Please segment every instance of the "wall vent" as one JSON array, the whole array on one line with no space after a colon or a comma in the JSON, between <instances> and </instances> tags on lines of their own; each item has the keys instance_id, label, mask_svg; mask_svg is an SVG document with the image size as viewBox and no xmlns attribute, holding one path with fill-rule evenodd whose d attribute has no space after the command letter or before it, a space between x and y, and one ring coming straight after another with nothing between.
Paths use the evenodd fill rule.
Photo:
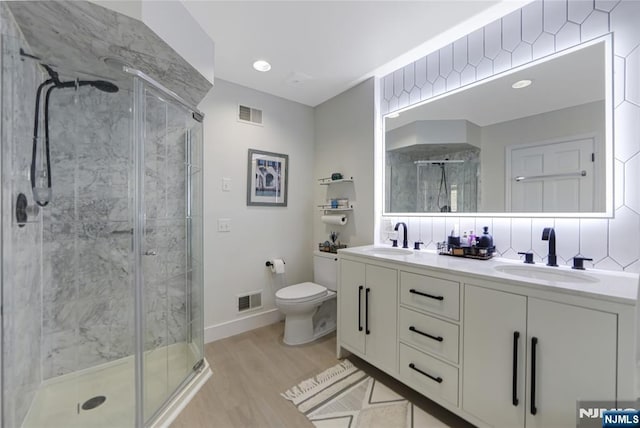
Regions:
<instances>
[{"instance_id":1,"label":"wall vent","mask_svg":"<svg viewBox=\"0 0 640 428\"><path fill-rule=\"evenodd\" d=\"M242 105L239 105L238 112L238 119L239 121L256 125L262 125L262 110Z\"/></svg>"},{"instance_id":2,"label":"wall vent","mask_svg":"<svg viewBox=\"0 0 640 428\"><path fill-rule=\"evenodd\" d=\"M262 306L262 291L254 292L249 294L245 295L238 296L238 312L242 312L254 309L261 308Z\"/></svg>"}]
</instances>

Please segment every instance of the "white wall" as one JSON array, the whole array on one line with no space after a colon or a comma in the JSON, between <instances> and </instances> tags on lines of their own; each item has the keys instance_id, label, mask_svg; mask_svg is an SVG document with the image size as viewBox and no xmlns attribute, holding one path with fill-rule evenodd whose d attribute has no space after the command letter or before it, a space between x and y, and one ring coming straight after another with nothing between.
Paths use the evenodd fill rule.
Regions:
<instances>
[{"instance_id":1,"label":"white wall","mask_svg":"<svg viewBox=\"0 0 640 428\"><path fill-rule=\"evenodd\" d=\"M333 230L340 232L339 240L352 246L371 244L374 239L374 116L374 79L372 78L355 87L323 103L315 108L315 159L314 178L328 177L334 172L339 172L346 176L354 176L354 183L344 183L327 186L314 185L314 245L328 239L329 232ZM354 211L348 214L349 218L346 226L328 226L320 221L321 213L315 206L322 204L329 198L345 196L354 204Z\"/></svg>"},{"instance_id":2,"label":"white wall","mask_svg":"<svg viewBox=\"0 0 640 428\"><path fill-rule=\"evenodd\" d=\"M281 317L273 302L277 287L312 280L312 218L318 214L313 208L314 164L314 112L312 108L218 79L214 87L198 107L205 113L204 130L204 208L205 342L211 341L274 322ZM248 207L246 203L247 157L249 148L285 154L289 155L288 207ZM237 314L237 294L263 289L263 308L251 313ZM236 121L239 103L263 110L263 127ZM272 258L283 258L286 262L286 274L275 278L265 266L265 261ZM231 233L217 233L217 218L231 218ZM232 178L231 192L222 192L222 177Z\"/></svg>"}]
</instances>

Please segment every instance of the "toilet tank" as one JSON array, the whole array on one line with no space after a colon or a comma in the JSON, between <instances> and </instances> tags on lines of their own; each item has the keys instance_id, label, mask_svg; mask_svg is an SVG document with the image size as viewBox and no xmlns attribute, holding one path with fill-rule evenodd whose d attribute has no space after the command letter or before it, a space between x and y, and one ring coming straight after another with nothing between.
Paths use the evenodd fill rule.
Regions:
<instances>
[{"instance_id":1,"label":"toilet tank","mask_svg":"<svg viewBox=\"0 0 640 428\"><path fill-rule=\"evenodd\" d=\"M316 251L314 253L314 282L320 285L326 286L328 290L336 291L337 287L337 275L338 259L336 254Z\"/></svg>"}]
</instances>

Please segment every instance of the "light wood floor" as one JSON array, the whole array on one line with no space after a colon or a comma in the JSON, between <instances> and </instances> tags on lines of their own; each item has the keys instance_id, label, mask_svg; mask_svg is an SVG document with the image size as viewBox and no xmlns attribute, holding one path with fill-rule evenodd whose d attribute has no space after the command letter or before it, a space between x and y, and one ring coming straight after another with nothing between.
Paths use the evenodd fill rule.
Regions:
<instances>
[{"instance_id":1,"label":"light wood floor","mask_svg":"<svg viewBox=\"0 0 640 428\"><path fill-rule=\"evenodd\" d=\"M336 344L335 333L308 345L292 347L282 344L283 322L271 325L209 344L205 346L206 357L213 370L213 375L173 423L171 428L200 428L311 427L311 423L288 401L281 397L280 393L338 363L335 354ZM413 402L451 427L471 427L471 425L366 363L354 357L349 359L360 368Z\"/></svg>"}]
</instances>

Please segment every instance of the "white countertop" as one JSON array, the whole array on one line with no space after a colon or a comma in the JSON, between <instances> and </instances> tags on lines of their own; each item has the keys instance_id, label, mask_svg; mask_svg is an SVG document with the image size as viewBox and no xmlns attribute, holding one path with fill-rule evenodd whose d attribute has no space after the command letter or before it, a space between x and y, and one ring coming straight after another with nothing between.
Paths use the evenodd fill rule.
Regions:
<instances>
[{"instance_id":1,"label":"white countertop","mask_svg":"<svg viewBox=\"0 0 640 428\"><path fill-rule=\"evenodd\" d=\"M569 266L549 267L539 263L534 265L525 264L521 261L501 258L493 258L489 260L480 260L443 255L439 255L433 250L412 250L411 254L399 254L387 255L375 254L370 251L374 248L392 248L389 246L370 246L355 247L339 250L338 255L345 256L350 255L395 263L418 268L427 268L445 273L458 273L490 280L497 279L522 285L540 288L553 288L553 291L598 298L626 304L635 305L638 297L638 287L640 283L640 276L636 274L623 272L592 269L581 271L572 270ZM552 270L588 275L595 282L560 282L531 278L500 272L494 267L503 265L526 266L536 269Z\"/></svg>"}]
</instances>

